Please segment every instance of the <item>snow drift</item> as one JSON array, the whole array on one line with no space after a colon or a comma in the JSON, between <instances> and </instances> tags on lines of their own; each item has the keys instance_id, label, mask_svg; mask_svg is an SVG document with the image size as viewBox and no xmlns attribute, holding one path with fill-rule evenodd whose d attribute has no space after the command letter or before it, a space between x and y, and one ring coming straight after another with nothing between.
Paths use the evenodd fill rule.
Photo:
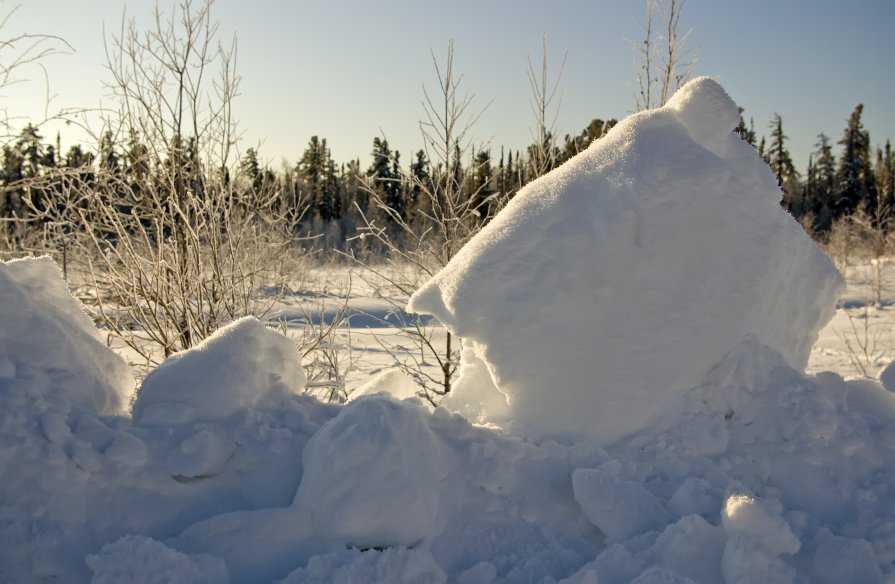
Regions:
<instances>
[{"instance_id":1,"label":"snow drift","mask_svg":"<svg viewBox=\"0 0 895 584\"><path fill-rule=\"evenodd\" d=\"M482 419L542 434L583 434L607 443L645 427L671 408L682 392L705 383L708 372L730 351L750 335L782 354L790 365L803 370L818 332L831 317L844 282L835 267L780 205L781 192L769 167L733 131L739 120L738 108L715 81L704 77L688 83L662 108L630 116L568 163L526 186L450 263L411 297L407 310L433 315L480 352L508 406L487 398ZM451 407L464 412L484 402L473 389L471 396L452 395Z\"/></svg>"},{"instance_id":2,"label":"snow drift","mask_svg":"<svg viewBox=\"0 0 895 584\"><path fill-rule=\"evenodd\" d=\"M74 403L95 413L120 413L128 404L134 384L130 369L124 360L108 349L94 325L79 303L70 293L59 269L50 257L0 263L0 382L10 390L16 386L28 386L33 392L38 387L51 392L63 394Z\"/></svg>"},{"instance_id":3,"label":"snow drift","mask_svg":"<svg viewBox=\"0 0 895 584\"><path fill-rule=\"evenodd\" d=\"M265 326L254 317L245 317L222 328L194 348L175 354L148 375L142 385L133 409L134 424L146 426L221 420L233 414L253 407L261 400L301 393L306 381L297 350L290 340Z\"/></svg>"}]
</instances>

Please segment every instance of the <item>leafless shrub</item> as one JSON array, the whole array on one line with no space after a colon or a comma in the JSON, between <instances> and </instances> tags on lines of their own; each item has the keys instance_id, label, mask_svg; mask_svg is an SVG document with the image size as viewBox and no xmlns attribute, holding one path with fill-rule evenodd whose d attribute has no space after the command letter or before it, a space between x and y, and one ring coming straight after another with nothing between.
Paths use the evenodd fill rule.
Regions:
<instances>
[{"instance_id":1,"label":"leafless shrub","mask_svg":"<svg viewBox=\"0 0 895 584\"><path fill-rule=\"evenodd\" d=\"M450 391L459 363L460 343L448 330L442 342L435 337L436 329L428 318L403 313L404 302L418 287L448 263L501 205L500 192L484 198L469 188L474 166L459 170L470 151L470 129L484 110L472 110L472 95L460 93L461 76L455 72L453 42L449 41L445 62L441 65L433 52L432 57L437 79L437 92L433 94L423 85L423 101L424 117L420 124L425 153L432 164L430 176L423 180L416 177L407 178L419 192L416 213L406 218L388 205L383 196L371 185L366 188L377 215L361 212L362 222L358 238L372 240L388 251L383 263L367 261L355 256L355 260L378 281L378 295L392 305L392 318L381 319L383 326L398 327L414 348L406 351L380 338L380 342L400 368L422 387L421 395L433 404Z\"/></svg>"},{"instance_id":2,"label":"leafless shrub","mask_svg":"<svg viewBox=\"0 0 895 584\"><path fill-rule=\"evenodd\" d=\"M243 197L239 171L233 161L237 135L231 107L240 82L235 67L235 39L227 47L215 42L217 27L210 15L210 0L197 6L190 0L182 0L168 16L156 8L153 28L141 33L132 21L123 20L119 34L107 41L109 88L121 104L118 112L106 114L101 142L107 135L129 138L123 163L111 165L101 152L96 171L68 177L67 192L74 196L54 213L68 218L70 227L84 234L76 240L96 292L97 320L150 364L199 343L224 324L243 315L265 316L287 284L286 261L291 253L302 253L289 230L302 208L282 208L283 197L275 185Z\"/></svg>"},{"instance_id":3,"label":"leafless shrub","mask_svg":"<svg viewBox=\"0 0 895 584\"><path fill-rule=\"evenodd\" d=\"M646 0L647 13L645 22L640 23L644 33L643 41L629 42L634 47L638 62L637 85L633 93L636 112L664 105L677 89L691 78L696 60L696 55L686 47L692 29L682 32L680 21L686 0Z\"/></svg>"}]
</instances>

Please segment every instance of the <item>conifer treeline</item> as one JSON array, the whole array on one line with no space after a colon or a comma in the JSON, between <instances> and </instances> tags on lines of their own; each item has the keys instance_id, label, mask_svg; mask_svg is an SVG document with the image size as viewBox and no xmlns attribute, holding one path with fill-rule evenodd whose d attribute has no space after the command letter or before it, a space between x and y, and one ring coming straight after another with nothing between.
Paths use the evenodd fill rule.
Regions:
<instances>
[{"instance_id":1,"label":"conifer treeline","mask_svg":"<svg viewBox=\"0 0 895 584\"><path fill-rule=\"evenodd\" d=\"M275 170L261 164L257 150L247 149L233 178L236 202L274 196L279 207L302 206L289 211L298 218L295 230L320 236L327 247L340 248L362 222L360 215L375 216L377 210L370 203L372 191L403 219L412 221L415 216L426 213L424 197L419 197L419 187L442 169L433 169L423 150L416 151L405 165L400 152L392 149L384 136L372 139L371 164L365 169L359 159L339 163L333 159L325 138L313 136L293 166ZM861 120L863 105L858 105L849 117L843 133L835 144L830 137L820 133L804 173L796 169L787 147L782 118L776 113L769 126L770 135L758 140L753 124L740 123L737 130L743 139L752 144L774 172L783 191L783 207L819 234L826 233L837 218L849 215L861 208L871 216L887 216L895 203L895 171L889 139L875 150ZM89 184L95 175L112 173L126 181L145 181L152 172L138 135L132 134L121 144L110 132L103 135L95 152L74 144L63 154L58 135L54 143L46 143L36 127L27 125L16 140L2 147L0 216L4 219L28 219L29 212L48 206L47 198L64 195L66 177L76 176L81 184ZM492 199L505 200L538 174L535 153L548 152L546 172L563 163L610 130L617 120L595 119L578 134L565 136L561 141L548 134L546 147L529 146L524 150L473 148L464 157L458 150L451 161L451 173L469 173L461 183L469 197L477 197L476 208ZM190 141L176 138L184 143L170 151L181 152L189 159ZM51 186L32 187L40 177L57 177Z\"/></svg>"},{"instance_id":2,"label":"conifer treeline","mask_svg":"<svg viewBox=\"0 0 895 584\"><path fill-rule=\"evenodd\" d=\"M751 123L748 130L742 120L737 130L743 138L758 149L759 154L768 164L775 175L783 192L782 205L805 226L813 228L815 233L822 236L829 231L835 220L852 214L859 209L880 221L890 222L895 202L895 163L892 158L891 144L888 138L884 146L873 148L869 132L862 124L863 104L858 104L847 120L845 129L835 145L830 137L823 133L818 134L815 149L810 155L807 169L802 173L795 167L786 144L788 138L784 132L782 117L776 112L769 125L770 139L763 137L756 144L756 133Z\"/></svg>"}]
</instances>

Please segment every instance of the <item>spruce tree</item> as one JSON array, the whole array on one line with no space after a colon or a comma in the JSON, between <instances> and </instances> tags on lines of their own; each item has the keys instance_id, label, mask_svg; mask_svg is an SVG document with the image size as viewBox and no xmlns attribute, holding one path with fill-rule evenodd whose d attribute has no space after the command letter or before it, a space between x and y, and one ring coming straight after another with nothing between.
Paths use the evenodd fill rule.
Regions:
<instances>
[{"instance_id":1,"label":"spruce tree","mask_svg":"<svg viewBox=\"0 0 895 584\"><path fill-rule=\"evenodd\" d=\"M317 216L325 223L338 218L341 212L341 206L339 202L339 190L338 179L333 161L325 139L321 139L313 135L296 168L296 175L304 198L312 207Z\"/></svg>"},{"instance_id":2,"label":"spruce tree","mask_svg":"<svg viewBox=\"0 0 895 584\"><path fill-rule=\"evenodd\" d=\"M404 181L401 180L403 173L400 166L400 152L396 150L392 156L390 172L391 180L384 184L386 205L391 209L403 220L407 218L407 212L404 195Z\"/></svg>"},{"instance_id":3,"label":"spruce tree","mask_svg":"<svg viewBox=\"0 0 895 584\"><path fill-rule=\"evenodd\" d=\"M390 186L394 179L392 172L392 162L393 156L386 139L375 137L373 141L373 146L371 154L372 158L371 164L366 173L368 188L375 192L379 199L388 205L390 196L389 192ZM375 215L377 209L373 208L369 208L365 210L368 214Z\"/></svg>"},{"instance_id":4,"label":"spruce tree","mask_svg":"<svg viewBox=\"0 0 895 584\"><path fill-rule=\"evenodd\" d=\"M831 227L833 219L838 217L835 188L836 182L836 168L830 140L825 134L821 133L818 137L818 141L815 145L816 149L812 155L813 163L813 175L807 196L816 219L815 224L815 230L826 231Z\"/></svg>"},{"instance_id":5,"label":"spruce tree","mask_svg":"<svg viewBox=\"0 0 895 584\"><path fill-rule=\"evenodd\" d=\"M801 191L798 179L798 175L789 152L785 144L787 137L783 132L782 119L776 112L770 126L772 131L771 136L771 142L767 153L769 165L777 178L779 185L783 191L783 206L798 218L805 212L801 199Z\"/></svg>"},{"instance_id":6,"label":"spruce tree","mask_svg":"<svg viewBox=\"0 0 895 584\"><path fill-rule=\"evenodd\" d=\"M836 187L838 214L849 214L863 204L871 215L875 212L876 203L875 182L870 159L870 140L869 133L864 130L861 118L863 110L863 104L859 104L850 116L845 130L839 142L842 148L836 174Z\"/></svg>"},{"instance_id":7,"label":"spruce tree","mask_svg":"<svg viewBox=\"0 0 895 584\"><path fill-rule=\"evenodd\" d=\"M877 159L875 171L875 180L876 184L878 205L886 210L887 215L891 213L895 204L895 161L892 157L891 143L888 139L883 149L877 149Z\"/></svg>"},{"instance_id":8,"label":"spruce tree","mask_svg":"<svg viewBox=\"0 0 895 584\"><path fill-rule=\"evenodd\" d=\"M428 210L419 208L424 202L424 198L420 196L424 189L432 190L430 167L428 159L424 150L420 149L415 153L415 158L410 167L410 187L407 193L407 208L409 214L415 214L421 212L428 212Z\"/></svg>"},{"instance_id":9,"label":"spruce tree","mask_svg":"<svg viewBox=\"0 0 895 584\"><path fill-rule=\"evenodd\" d=\"M478 216L483 222L490 218L492 211L492 196L495 192L493 184L494 177L489 150L481 150L476 154L473 167L474 171L470 185L471 204Z\"/></svg>"}]
</instances>

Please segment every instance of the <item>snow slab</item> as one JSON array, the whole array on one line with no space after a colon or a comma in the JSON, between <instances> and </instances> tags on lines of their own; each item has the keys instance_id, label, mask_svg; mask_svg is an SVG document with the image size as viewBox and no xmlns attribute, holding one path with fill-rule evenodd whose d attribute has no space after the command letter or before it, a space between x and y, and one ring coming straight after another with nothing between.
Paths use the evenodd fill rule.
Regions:
<instances>
[{"instance_id":1,"label":"snow slab","mask_svg":"<svg viewBox=\"0 0 895 584\"><path fill-rule=\"evenodd\" d=\"M65 395L66 399L94 413L118 413L128 406L134 387L134 379L126 362L107 347L99 332L78 301L71 295L58 267L51 258L44 256L0 263L0 380L0 386L12 392L27 382L29 390Z\"/></svg>"},{"instance_id":2,"label":"snow slab","mask_svg":"<svg viewBox=\"0 0 895 584\"><path fill-rule=\"evenodd\" d=\"M255 406L261 400L302 393L306 380L297 349L287 337L268 328L253 317L244 317L222 328L196 347L171 356L144 379L133 409L134 424L145 426L161 426L194 422L220 420Z\"/></svg>"},{"instance_id":3,"label":"snow slab","mask_svg":"<svg viewBox=\"0 0 895 584\"><path fill-rule=\"evenodd\" d=\"M478 352L510 406L471 394L451 397L456 412L482 406L481 418L530 435L587 435L607 445L654 423L675 405L684 392L705 383L708 372L749 335L780 353L793 368L803 370L819 330L831 318L844 281L829 259L780 206L781 194L775 177L753 148L732 132L739 120L738 108L717 82L705 77L689 82L662 108L632 115L567 163L523 188L505 209L409 299L408 311L433 315Z\"/></svg>"}]
</instances>

